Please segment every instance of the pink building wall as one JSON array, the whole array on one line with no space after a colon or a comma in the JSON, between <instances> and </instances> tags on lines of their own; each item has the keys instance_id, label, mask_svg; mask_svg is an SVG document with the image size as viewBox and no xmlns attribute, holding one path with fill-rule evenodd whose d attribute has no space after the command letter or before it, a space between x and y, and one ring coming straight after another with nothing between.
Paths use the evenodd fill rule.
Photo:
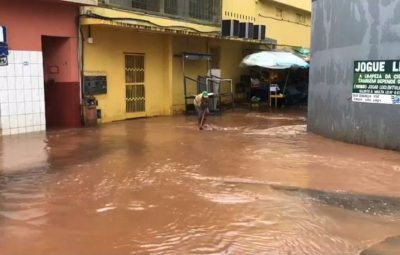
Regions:
<instances>
[{"instance_id":1,"label":"pink building wall","mask_svg":"<svg viewBox=\"0 0 400 255\"><path fill-rule=\"evenodd\" d=\"M75 46L77 41L70 38L62 37L44 37L42 42L44 50L43 51L44 78L45 82L52 80L56 82L72 82L75 80L71 80L75 73L77 68L76 65L71 65L72 61L68 61L68 59L75 60L76 48Z\"/></svg>"},{"instance_id":2,"label":"pink building wall","mask_svg":"<svg viewBox=\"0 0 400 255\"><path fill-rule=\"evenodd\" d=\"M78 47L78 25L79 5L58 0L0 0L0 25L7 26L9 53L7 66L0 66L0 134L9 135L40 131L57 127L63 128L80 126L80 95Z\"/></svg>"},{"instance_id":3,"label":"pink building wall","mask_svg":"<svg viewBox=\"0 0 400 255\"><path fill-rule=\"evenodd\" d=\"M54 77L60 82L79 82L77 47L78 41L77 37L78 31L78 5L76 4L62 2L58 0L1 0L0 5L0 24L7 27L9 50L34 51L42 51L42 36L49 36L66 37L70 38L68 47L71 49L62 51L64 55L57 57L64 60L57 65L69 69L62 71L58 77Z\"/></svg>"}]
</instances>

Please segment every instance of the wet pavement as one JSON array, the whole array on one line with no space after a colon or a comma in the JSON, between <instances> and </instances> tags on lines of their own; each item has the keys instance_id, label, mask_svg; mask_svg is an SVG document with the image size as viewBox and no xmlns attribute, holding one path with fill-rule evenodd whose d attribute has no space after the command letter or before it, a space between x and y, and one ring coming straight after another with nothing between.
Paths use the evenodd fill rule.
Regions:
<instances>
[{"instance_id":1,"label":"wet pavement","mask_svg":"<svg viewBox=\"0 0 400 255\"><path fill-rule=\"evenodd\" d=\"M0 254L239 254L338 254L387 255L400 254L400 153L340 143L307 133L304 112L290 111L278 113L251 113L238 111L210 118L208 128L201 132L195 128L196 118L182 117L142 119L109 124L96 128L60 131L0 138Z\"/></svg>"}]
</instances>

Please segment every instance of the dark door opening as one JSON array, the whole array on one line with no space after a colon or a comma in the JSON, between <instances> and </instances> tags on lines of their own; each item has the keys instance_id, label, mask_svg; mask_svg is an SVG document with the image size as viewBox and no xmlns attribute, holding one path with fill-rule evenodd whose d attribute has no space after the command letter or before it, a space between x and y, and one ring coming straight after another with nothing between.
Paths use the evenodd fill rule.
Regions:
<instances>
[{"instance_id":1,"label":"dark door opening","mask_svg":"<svg viewBox=\"0 0 400 255\"><path fill-rule=\"evenodd\" d=\"M62 128L71 128L81 126L80 93L78 70L77 50L75 45L76 41L74 38L62 37L42 36L42 44L44 73L45 99L46 123L47 129Z\"/></svg>"}]
</instances>

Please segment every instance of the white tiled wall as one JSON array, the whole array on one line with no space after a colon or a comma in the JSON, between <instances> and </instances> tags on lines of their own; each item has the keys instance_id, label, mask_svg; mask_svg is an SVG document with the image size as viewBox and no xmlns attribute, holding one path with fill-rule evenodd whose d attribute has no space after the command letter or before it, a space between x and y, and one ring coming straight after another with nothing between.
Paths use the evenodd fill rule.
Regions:
<instances>
[{"instance_id":1,"label":"white tiled wall","mask_svg":"<svg viewBox=\"0 0 400 255\"><path fill-rule=\"evenodd\" d=\"M45 120L43 64L42 52L38 51L10 51L8 59L10 65L6 66L0 66L0 125L2 135L18 134L45 130L46 124Z\"/></svg>"}]
</instances>

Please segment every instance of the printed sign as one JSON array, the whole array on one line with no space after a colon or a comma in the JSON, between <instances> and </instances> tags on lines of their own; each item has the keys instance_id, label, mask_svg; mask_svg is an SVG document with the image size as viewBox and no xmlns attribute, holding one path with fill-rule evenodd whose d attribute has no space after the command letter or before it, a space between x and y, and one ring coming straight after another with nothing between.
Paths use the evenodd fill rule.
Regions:
<instances>
[{"instance_id":1,"label":"printed sign","mask_svg":"<svg viewBox=\"0 0 400 255\"><path fill-rule=\"evenodd\" d=\"M353 88L352 101L355 102L400 105L400 60L387 60L383 61L354 61Z\"/></svg>"}]
</instances>

